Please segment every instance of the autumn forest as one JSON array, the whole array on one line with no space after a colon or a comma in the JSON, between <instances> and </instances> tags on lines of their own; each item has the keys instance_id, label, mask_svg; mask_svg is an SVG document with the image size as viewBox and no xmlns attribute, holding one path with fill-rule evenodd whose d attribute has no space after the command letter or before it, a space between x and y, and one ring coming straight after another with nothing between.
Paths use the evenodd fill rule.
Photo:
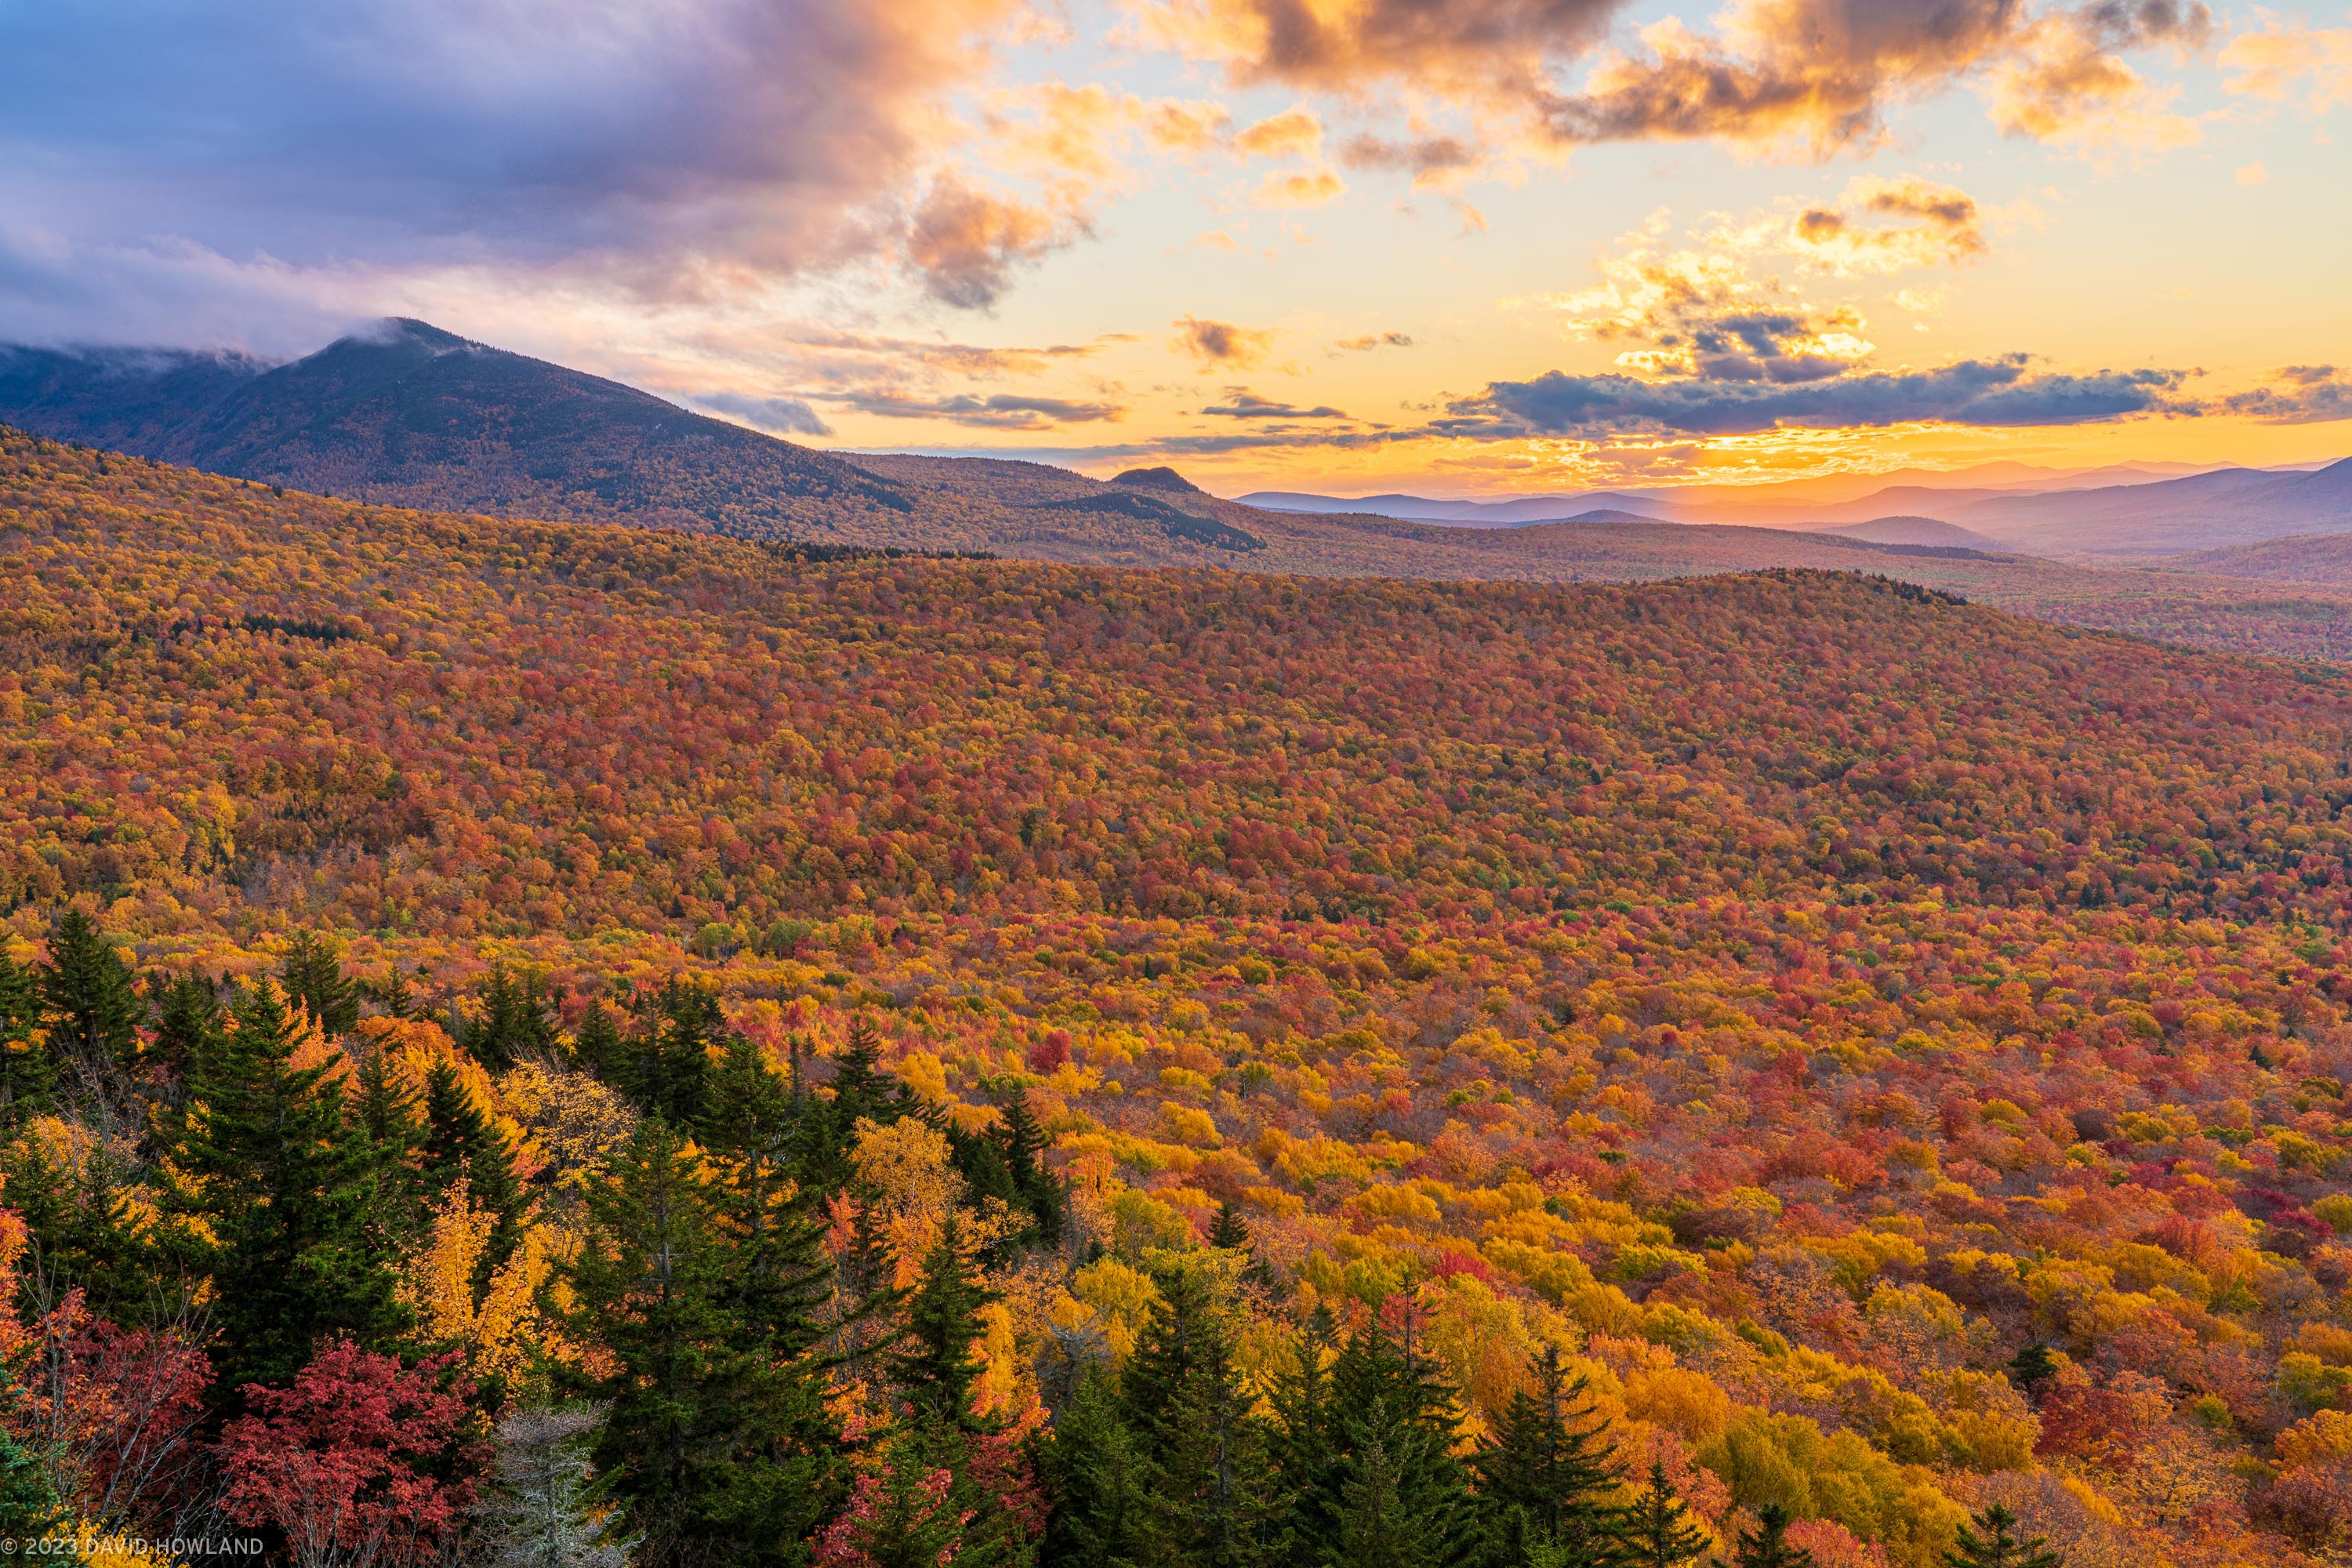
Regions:
<instances>
[{"instance_id":1,"label":"autumn forest","mask_svg":"<svg viewBox=\"0 0 2352 1568\"><path fill-rule=\"evenodd\" d=\"M86 1562L158 1564L236 1552L310 1568L1368 1566L1385 1568L2227 1568L2352 1562L2352 679L2340 670L2042 624L1912 581L1795 569L1610 586L1133 570L405 510L0 434L0 1533Z\"/></svg>"}]
</instances>

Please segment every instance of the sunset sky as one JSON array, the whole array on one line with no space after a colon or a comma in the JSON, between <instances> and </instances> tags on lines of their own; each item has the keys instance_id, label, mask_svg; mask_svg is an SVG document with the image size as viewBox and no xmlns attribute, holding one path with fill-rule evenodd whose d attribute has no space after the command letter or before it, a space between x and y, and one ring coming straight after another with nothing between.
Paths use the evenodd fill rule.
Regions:
<instances>
[{"instance_id":1,"label":"sunset sky","mask_svg":"<svg viewBox=\"0 0 2352 1568\"><path fill-rule=\"evenodd\" d=\"M19 11L0 59L0 338L308 351L366 319L395 313L636 384L687 405L816 445L1028 455L1097 472L1167 461L1224 493L1261 487L1476 493L1984 462L2308 461L2352 453L2352 14L2121 0L1737 0L1718 10L1584 0L1176 0L1028 5L1000 0L95 0Z\"/></svg>"}]
</instances>

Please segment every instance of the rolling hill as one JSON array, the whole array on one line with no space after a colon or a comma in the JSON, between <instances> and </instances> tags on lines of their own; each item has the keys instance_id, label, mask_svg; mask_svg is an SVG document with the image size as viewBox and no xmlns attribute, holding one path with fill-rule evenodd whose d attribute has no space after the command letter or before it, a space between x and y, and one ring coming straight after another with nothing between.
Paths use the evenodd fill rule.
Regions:
<instances>
[{"instance_id":1,"label":"rolling hill","mask_svg":"<svg viewBox=\"0 0 2352 1568\"><path fill-rule=\"evenodd\" d=\"M1817 531L1864 542L1893 545L1919 545L1958 548L1990 552L1998 552L2004 547L1989 536L1928 516L1887 516L1864 521L1824 527Z\"/></svg>"}]
</instances>

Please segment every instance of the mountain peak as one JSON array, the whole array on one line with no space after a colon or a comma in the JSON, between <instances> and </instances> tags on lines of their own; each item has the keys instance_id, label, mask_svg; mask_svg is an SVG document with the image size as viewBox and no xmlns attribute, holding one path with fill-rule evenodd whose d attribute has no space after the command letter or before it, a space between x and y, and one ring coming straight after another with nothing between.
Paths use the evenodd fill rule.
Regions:
<instances>
[{"instance_id":1,"label":"mountain peak","mask_svg":"<svg viewBox=\"0 0 2352 1568\"><path fill-rule=\"evenodd\" d=\"M1130 469L1115 476L1110 483L1150 489L1193 494L1205 494L1171 467L1162 466Z\"/></svg>"}]
</instances>

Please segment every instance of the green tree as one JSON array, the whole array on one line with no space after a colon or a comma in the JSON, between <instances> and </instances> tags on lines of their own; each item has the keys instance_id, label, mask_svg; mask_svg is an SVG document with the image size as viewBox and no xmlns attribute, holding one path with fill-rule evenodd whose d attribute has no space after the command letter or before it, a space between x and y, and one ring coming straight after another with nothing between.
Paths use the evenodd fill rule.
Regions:
<instances>
[{"instance_id":1,"label":"green tree","mask_svg":"<svg viewBox=\"0 0 2352 1568\"><path fill-rule=\"evenodd\" d=\"M1569 1565L1597 1564L1604 1559L1615 1515L1606 1500L1617 1481L1605 1418L1594 1415L1583 1381L1565 1379L1556 1348L1547 1346L1536 1367L1536 1389L1516 1391L1472 1461L1476 1479L1488 1561L1502 1568L1527 1568L1536 1545L1566 1552Z\"/></svg>"},{"instance_id":2,"label":"green tree","mask_svg":"<svg viewBox=\"0 0 2352 1568\"><path fill-rule=\"evenodd\" d=\"M907 1302L905 1329L898 1344L887 1358L891 1377L918 1417L940 1425L977 1430L981 1426L971 1411L971 1391L980 1371L971 1347L979 1335L978 1312L999 1298L974 1276L960 1251L960 1226L951 1216L924 1261L919 1279Z\"/></svg>"},{"instance_id":3,"label":"green tree","mask_svg":"<svg viewBox=\"0 0 2352 1568\"><path fill-rule=\"evenodd\" d=\"M626 1046L612 1010L596 999L592 999L582 1016L570 1048L571 1060L581 1068L613 1088L626 1089L628 1071Z\"/></svg>"},{"instance_id":4,"label":"green tree","mask_svg":"<svg viewBox=\"0 0 2352 1568\"><path fill-rule=\"evenodd\" d=\"M329 1037L347 1036L357 1026L360 1017L361 993L358 984L344 976L340 948L326 939L306 931L294 936L280 964L279 976L289 1004L300 1004Z\"/></svg>"},{"instance_id":5,"label":"green tree","mask_svg":"<svg viewBox=\"0 0 2352 1568\"><path fill-rule=\"evenodd\" d=\"M155 1058L171 1072L180 1076L184 1086L220 1032L224 1016L218 989L212 982L197 974L184 973L151 981L150 994L157 998L157 1012L152 1048Z\"/></svg>"},{"instance_id":6,"label":"green tree","mask_svg":"<svg viewBox=\"0 0 2352 1568\"><path fill-rule=\"evenodd\" d=\"M134 1073L139 1064L139 1029L147 1020L147 1008L135 991L129 968L88 914L69 910L57 921L50 937L50 960L41 972L42 998L48 1014L51 1050L103 1080L115 1075Z\"/></svg>"},{"instance_id":7,"label":"green tree","mask_svg":"<svg viewBox=\"0 0 2352 1568\"><path fill-rule=\"evenodd\" d=\"M1066 1203L1062 1186L1045 1165L1043 1156L1048 1144L1024 1095L1010 1096L1002 1107L1004 1128L1002 1144L1004 1159L1021 1200L1035 1219L1038 1240L1047 1247L1058 1245L1064 1231Z\"/></svg>"},{"instance_id":8,"label":"green tree","mask_svg":"<svg viewBox=\"0 0 2352 1568\"><path fill-rule=\"evenodd\" d=\"M1129 1425L1118 1377L1103 1363L1089 1362L1074 1384L1066 1408L1057 1412L1045 1456L1045 1477L1054 1506L1043 1548L1043 1560L1053 1568L1126 1568L1137 1563L1149 1505L1149 1470L1135 1433Z\"/></svg>"},{"instance_id":9,"label":"green tree","mask_svg":"<svg viewBox=\"0 0 2352 1568\"><path fill-rule=\"evenodd\" d=\"M1459 1563L1476 1560L1480 1535L1466 1471L1454 1452L1458 1431L1457 1404L1413 1342L1410 1303L1393 1336L1370 1327L1349 1335L1327 1360L1328 1319L1310 1325L1296 1367L1278 1383L1275 1400L1279 1427L1274 1446L1283 1482L1285 1560L1339 1567L1360 1561L1349 1552L1370 1553L1361 1561Z\"/></svg>"},{"instance_id":10,"label":"green tree","mask_svg":"<svg viewBox=\"0 0 2352 1568\"><path fill-rule=\"evenodd\" d=\"M58 1073L47 1042L35 1037L39 1032L42 1014L40 992L32 971L12 961L5 950L0 948L0 1127L14 1127L28 1117L47 1110L55 1100Z\"/></svg>"},{"instance_id":11,"label":"green tree","mask_svg":"<svg viewBox=\"0 0 2352 1568\"><path fill-rule=\"evenodd\" d=\"M390 1235L411 1236L420 1225L425 1206L425 1184L422 1166L424 1128L418 1096L393 1071L387 1052L380 1048L371 1051L359 1067L354 1119L367 1146L376 1192L378 1222Z\"/></svg>"},{"instance_id":12,"label":"green tree","mask_svg":"<svg viewBox=\"0 0 2352 1568\"><path fill-rule=\"evenodd\" d=\"M1974 1529L1965 1525L1958 1530L1957 1543L1944 1559L1949 1568L2063 1568L2063 1557L2038 1537L2021 1541L2016 1534L2018 1521L2006 1506L1997 1504L1974 1518Z\"/></svg>"},{"instance_id":13,"label":"green tree","mask_svg":"<svg viewBox=\"0 0 2352 1568\"><path fill-rule=\"evenodd\" d=\"M1620 1515L1616 1533L1619 1553L1615 1561L1627 1568L1681 1568L1706 1550L1712 1537L1691 1521L1689 1510L1676 1494L1661 1462L1653 1461L1644 1490Z\"/></svg>"},{"instance_id":14,"label":"green tree","mask_svg":"<svg viewBox=\"0 0 2352 1568\"><path fill-rule=\"evenodd\" d=\"M1757 1529L1739 1532L1734 1561L1735 1568L1812 1568L1813 1560L1809 1551L1789 1545L1785 1537L1792 1517L1778 1503L1764 1503L1758 1510Z\"/></svg>"},{"instance_id":15,"label":"green tree","mask_svg":"<svg viewBox=\"0 0 2352 1568\"><path fill-rule=\"evenodd\" d=\"M564 1267L572 1299L564 1319L571 1332L604 1344L613 1359L607 1376L568 1375L610 1408L593 1454L643 1542L637 1559L644 1568L678 1568L687 1564L792 1564L806 1561L805 1541L838 1496L839 1430L824 1404L824 1369L812 1356L777 1357L778 1326L744 1324L723 1206L684 1137L659 1118L646 1118L604 1184L586 1195L583 1243Z\"/></svg>"},{"instance_id":16,"label":"green tree","mask_svg":"<svg viewBox=\"0 0 2352 1568\"><path fill-rule=\"evenodd\" d=\"M494 964L479 993L480 1018L467 1037L467 1050L493 1072L501 1072L523 1058L538 1059L552 1055L556 1042L552 1005L536 976L526 974L519 982L504 964Z\"/></svg>"},{"instance_id":17,"label":"green tree","mask_svg":"<svg viewBox=\"0 0 2352 1568\"><path fill-rule=\"evenodd\" d=\"M683 1128L696 1125L702 1116L709 1068L709 1050L725 1026L715 993L675 978L646 998L640 1011L639 1028L624 1051L625 1069L616 1087L631 1096L642 1110Z\"/></svg>"},{"instance_id":18,"label":"green tree","mask_svg":"<svg viewBox=\"0 0 2352 1568\"><path fill-rule=\"evenodd\" d=\"M815 1313L831 1295L817 1193L793 1181L793 1141L799 1113L787 1081L770 1066L758 1045L735 1035L709 1079L701 1131L718 1175L711 1191L714 1209L732 1245L730 1273L744 1324L770 1333L770 1353L782 1358L803 1354L816 1340Z\"/></svg>"},{"instance_id":19,"label":"green tree","mask_svg":"<svg viewBox=\"0 0 2352 1568\"><path fill-rule=\"evenodd\" d=\"M1230 1342L1203 1279L1194 1270L1178 1268L1159 1275L1160 1296L1121 1378L1128 1428L1134 1433L1141 1461L1140 1562L1181 1563L1228 1568L1270 1561L1275 1531L1273 1473L1266 1436L1233 1363Z\"/></svg>"},{"instance_id":20,"label":"green tree","mask_svg":"<svg viewBox=\"0 0 2352 1568\"><path fill-rule=\"evenodd\" d=\"M218 1336L215 1363L221 1388L285 1381L308 1362L315 1341L340 1331L370 1349L394 1342L404 1327L392 1273L368 1229L376 1201L369 1149L363 1133L347 1119L340 1060L300 1067L293 1059L301 1034L274 984L244 987L231 1009L230 1026L205 1053L173 1128L163 1198L180 1251L214 1284L212 1320Z\"/></svg>"}]
</instances>

